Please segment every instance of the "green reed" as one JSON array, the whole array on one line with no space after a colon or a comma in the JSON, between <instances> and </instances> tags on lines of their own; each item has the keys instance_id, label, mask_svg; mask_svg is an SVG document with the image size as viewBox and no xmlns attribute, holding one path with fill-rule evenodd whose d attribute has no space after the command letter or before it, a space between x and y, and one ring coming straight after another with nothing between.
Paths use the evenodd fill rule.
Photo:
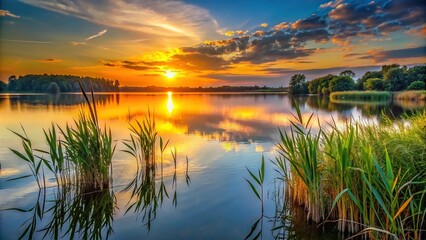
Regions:
<instances>
[{"instance_id":1,"label":"green reed","mask_svg":"<svg viewBox=\"0 0 426 240\"><path fill-rule=\"evenodd\" d=\"M426 214L425 202L426 198L426 110L400 121L392 122L388 119L381 125L356 122L348 122L343 126L338 126L334 122L325 127L321 126L313 132L310 122L312 116L304 123L298 107L296 107L297 115L288 132L280 132L281 139L277 145L280 155L275 159L274 164L286 182L289 198L293 202L304 206L308 210L307 218L317 223L325 221L338 221L338 230L358 234L377 239L420 239L426 228L425 218Z\"/></svg>"},{"instance_id":2,"label":"green reed","mask_svg":"<svg viewBox=\"0 0 426 240\"><path fill-rule=\"evenodd\" d=\"M359 101L375 101L384 102L389 101L392 99L392 95L390 92L378 91L347 91L345 92L334 92L330 94L330 101L335 102Z\"/></svg>"},{"instance_id":3,"label":"green reed","mask_svg":"<svg viewBox=\"0 0 426 240\"><path fill-rule=\"evenodd\" d=\"M164 159L164 153L170 141L163 141L163 137L158 137L158 133L156 130L154 116L148 112L142 122L137 121L134 125L130 124L130 138L123 141L126 148L122 151L132 155L137 164L136 175L134 179L125 187L123 191L131 191L131 196L126 206L126 213L132 210L136 213L142 215L142 223L144 221L149 231L152 223L156 219L158 207L161 207L165 198L169 198L169 194L164 181L163 165ZM174 166L174 170L172 184L172 188L174 188L173 198L172 202L175 207L177 204L177 157L176 148L172 148L171 153ZM188 185L190 180L189 173L189 161L186 157L186 181ZM158 147L160 151L160 163L157 162L156 149ZM157 144L157 138L159 143Z\"/></svg>"},{"instance_id":4,"label":"green reed","mask_svg":"<svg viewBox=\"0 0 426 240\"><path fill-rule=\"evenodd\" d=\"M39 180L41 175L40 170L44 166L50 170L54 175L59 186L73 184L84 186L88 192L109 187L111 166L113 154L115 150L115 146L112 141L111 130L105 127L100 129L97 114L96 103L94 98L93 89L91 92L91 101L80 83L80 88L88 106L89 114L87 114L82 110L72 126L67 123L64 129L54 123L50 129L44 130L48 150L34 149L32 147L31 141L27 136L23 128L24 135L14 132L21 139L24 150L23 154L16 150L11 150L21 159L30 163L30 168L37 181L39 187L42 187ZM48 158L36 155L36 153L48 155Z\"/></svg>"}]
</instances>

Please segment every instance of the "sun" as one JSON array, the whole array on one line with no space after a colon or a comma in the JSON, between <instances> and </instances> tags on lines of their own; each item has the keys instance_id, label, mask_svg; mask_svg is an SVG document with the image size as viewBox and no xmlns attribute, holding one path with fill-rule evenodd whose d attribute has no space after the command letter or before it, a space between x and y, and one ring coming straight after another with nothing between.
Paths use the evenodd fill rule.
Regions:
<instances>
[{"instance_id":1,"label":"sun","mask_svg":"<svg viewBox=\"0 0 426 240\"><path fill-rule=\"evenodd\" d=\"M164 73L164 77L165 76L169 79L171 79L175 77L176 76L176 72L170 71L172 70L168 70Z\"/></svg>"}]
</instances>

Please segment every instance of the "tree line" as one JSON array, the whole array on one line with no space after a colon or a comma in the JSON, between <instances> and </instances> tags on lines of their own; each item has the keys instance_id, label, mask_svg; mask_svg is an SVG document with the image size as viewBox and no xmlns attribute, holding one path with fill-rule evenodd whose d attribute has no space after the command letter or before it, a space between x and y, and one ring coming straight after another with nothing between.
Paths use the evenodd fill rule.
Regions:
<instances>
[{"instance_id":1,"label":"tree line","mask_svg":"<svg viewBox=\"0 0 426 240\"><path fill-rule=\"evenodd\" d=\"M8 85L0 80L0 92L4 91L13 92L30 92L51 93L53 94L63 92L80 92L78 81L80 81L85 89L89 90L91 85L94 91L101 92L107 92L118 91L120 84L118 80L113 81L108 79L102 78L83 77L70 75L50 75L46 74L40 75L31 74L17 77L15 76L10 76L8 80Z\"/></svg>"},{"instance_id":2,"label":"tree line","mask_svg":"<svg viewBox=\"0 0 426 240\"><path fill-rule=\"evenodd\" d=\"M332 92L357 90L364 91L393 91L416 90L426 90L426 65L420 65L409 68L405 66L402 67L398 64L391 64L389 65L383 65L380 71L369 71L356 81L354 80L355 74L352 70L346 70L337 75L330 74L307 81L305 75L301 74L296 74L291 77L289 88L289 92L295 94L314 94L327 95Z\"/></svg>"}]
</instances>

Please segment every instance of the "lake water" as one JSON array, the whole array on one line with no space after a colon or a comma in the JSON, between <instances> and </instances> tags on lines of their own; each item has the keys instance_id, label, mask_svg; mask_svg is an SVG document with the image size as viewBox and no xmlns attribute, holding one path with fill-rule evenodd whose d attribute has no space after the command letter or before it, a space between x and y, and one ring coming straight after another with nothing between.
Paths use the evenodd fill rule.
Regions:
<instances>
[{"instance_id":1,"label":"lake water","mask_svg":"<svg viewBox=\"0 0 426 240\"><path fill-rule=\"evenodd\" d=\"M305 224L303 210L297 207L286 207L282 200L283 182L273 181L276 175L271 163L267 161L264 197L264 217L261 219L261 205L244 178L251 179L245 167L256 171L260 166L262 155L268 160L278 155L275 145L278 138L278 128L287 129L295 109L295 99L306 119L313 111L322 123L336 121L339 125L352 118L376 122L381 120L381 112L391 113L396 117L417 105L408 103L352 104L333 104L326 99L313 96L292 98L286 94L196 93L115 93L96 95L99 118L102 124L110 127L117 146L113 161L113 182L111 190L89 197L75 196L62 199L56 192L52 176L46 175L48 188L45 194L40 195L33 177L7 181L13 178L30 174L29 166L13 154L9 148L22 150L20 139L9 130L20 131L21 123L36 148L46 149L42 130L49 128L53 122L63 126L76 118L84 100L80 94L42 95L0 94L0 210L0 239L17 239L30 226L26 236L33 231L33 239L41 239L45 234L47 239L54 238L55 232L67 239L73 231L80 239L87 235L113 239L243 239L254 230L250 238L255 237L261 230L261 239L288 238L300 239L337 238L333 226L317 227ZM154 115L159 136L170 141L164 156L163 172L144 180L137 176L137 165L132 156L120 150L125 149L122 140L129 138L129 123L142 119L149 111ZM170 151L176 148L177 162L175 167ZM135 202L143 203L138 207L128 208ZM134 189L141 189L142 194L132 194ZM54 211L65 205L66 212ZM30 210L24 212L15 209Z\"/></svg>"}]
</instances>

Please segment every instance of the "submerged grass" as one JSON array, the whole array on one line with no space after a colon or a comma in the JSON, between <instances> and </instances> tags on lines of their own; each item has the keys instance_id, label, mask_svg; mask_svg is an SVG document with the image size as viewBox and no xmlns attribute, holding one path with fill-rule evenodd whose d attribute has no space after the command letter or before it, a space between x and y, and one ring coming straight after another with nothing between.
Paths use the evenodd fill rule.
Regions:
<instances>
[{"instance_id":1,"label":"submerged grass","mask_svg":"<svg viewBox=\"0 0 426 240\"><path fill-rule=\"evenodd\" d=\"M402 121L392 123L389 119L382 125L374 125L356 122L348 122L342 128L333 123L325 127L321 126L314 132L311 128L311 118L304 123L298 106L296 120L291 122L291 128L289 132L280 132L280 140L278 144L280 155L273 161L279 171L286 182L289 199L293 202L304 206L308 213L307 218L317 223L325 221L337 221L339 230L344 232L355 233L376 239L422 239L426 233L426 110Z\"/></svg>"}]
</instances>

